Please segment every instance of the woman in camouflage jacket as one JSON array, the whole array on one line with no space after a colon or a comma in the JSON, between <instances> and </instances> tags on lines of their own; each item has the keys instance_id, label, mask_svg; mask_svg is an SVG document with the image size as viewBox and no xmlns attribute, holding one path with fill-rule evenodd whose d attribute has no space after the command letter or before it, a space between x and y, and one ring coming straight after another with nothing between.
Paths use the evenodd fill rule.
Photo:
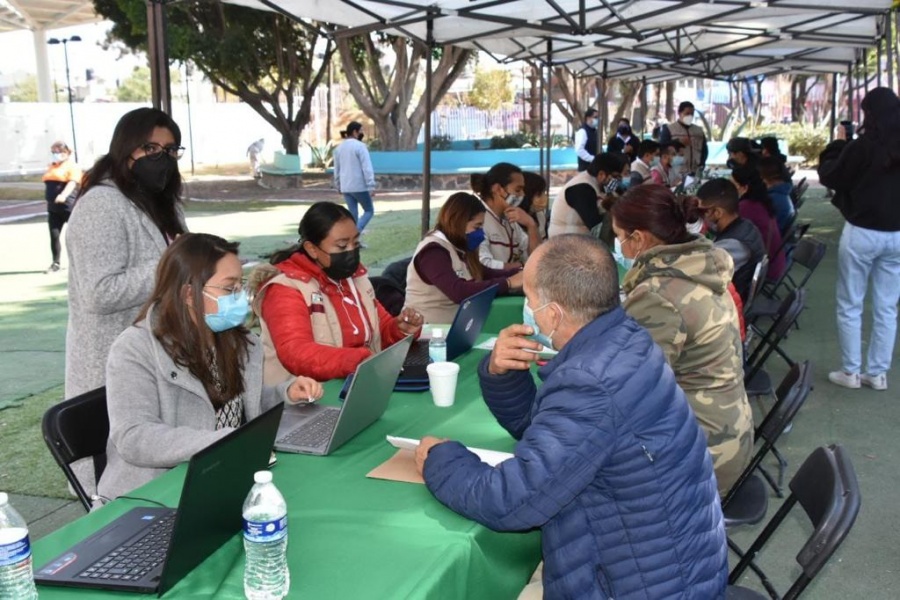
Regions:
<instances>
[{"instance_id":1,"label":"woman in camouflage jacket","mask_svg":"<svg viewBox=\"0 0 900 600\"><path fill-rule=\"evenodd\" d=\"M634 263L622 282L627 297L623 306L631 316L645 327L664 352L707 438L708 447L713 459L720 494L724 496L750 461L753 449L753 429L752 414L743 384L742 352L737 309L727 289L733 273L733 263L727 252L715 248L707 239L687 233L685 222L696 220L697 202L692 198L678 199L664 186L645 185L628 192L611 207L613 228L624 256L633 257Z\"/></svg>"}]
</instances>

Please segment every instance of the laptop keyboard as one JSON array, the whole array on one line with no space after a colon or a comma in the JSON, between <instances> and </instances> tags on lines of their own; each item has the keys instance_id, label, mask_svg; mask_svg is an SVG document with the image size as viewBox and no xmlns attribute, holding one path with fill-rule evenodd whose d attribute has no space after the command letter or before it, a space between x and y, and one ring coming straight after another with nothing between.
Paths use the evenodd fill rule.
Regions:
<instances>
[{"instance_id":1,"label":"laptop keyboard","mask_svg":"<svg viewBox=\"0 0 900 600\"><path fill-rule=\"evenodd\" d=\"M338 418L340 414L340 410L329 410L319 414L311 420L307 422L285 435L276 442L279 444L303 447L316 448L326 444L330 438L335 427Z\"/></svg>"},{"instance_id":2,"label":"laptop keyboard","mask_svg":"<svg viewBox=\"0 0 900 600\"><path fill-rule=\"evenodd\" d=\"M98 580L138 581L165 560L177 513L173 512L158 519L147 528L142 537L130 540L101 558L77 576L80 578Z\"/></svg>"},{"instance_id":3,"label":"laptop keyboard","mask_svg":"<svg viewBox=\"0 0 900 600\"><path fill-rule=\"evenodd\" d=\"M431 363L428 344L420 342L415 342L410 348L404 362L404 366L412 366L419 367L426 366Z\"/></svg>"}]
</instances>

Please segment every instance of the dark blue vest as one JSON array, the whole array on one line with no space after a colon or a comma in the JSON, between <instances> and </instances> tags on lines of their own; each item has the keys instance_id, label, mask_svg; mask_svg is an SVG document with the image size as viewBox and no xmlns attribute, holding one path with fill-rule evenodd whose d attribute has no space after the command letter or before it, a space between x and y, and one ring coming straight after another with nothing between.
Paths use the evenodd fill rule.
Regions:
<instances>
[{"instance_id":1,"label":"dark blue vest","mask_svg":"<svg viewBox=\"0 0 900 600\"><path fill-rule=\"evenodd\" d=\"M597 129L588 126L586 124L581 127L586 133L586 140L585 148L590 154L595 155L598 153L598 138ZM590 162L582 160L579 156L578 161L578 171L585 171L590 164Z\"/></svg>"}]
</instances>

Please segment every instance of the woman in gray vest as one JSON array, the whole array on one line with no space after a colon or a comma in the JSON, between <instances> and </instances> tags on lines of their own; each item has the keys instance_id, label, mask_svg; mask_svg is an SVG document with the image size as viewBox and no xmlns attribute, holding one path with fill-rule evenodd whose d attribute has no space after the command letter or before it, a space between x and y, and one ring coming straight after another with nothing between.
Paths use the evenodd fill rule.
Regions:
<instances>
[{"instance_id":1,"label":"woman in gray vest","mask_svg":"<svg viewBox=\"0 0 900 600\"><path fill-rule=\"evenodd\" d=\"M493 285L498 285L498 294L506 294L522 289L522 269L497 270L486 267L479 261L478 248L485 239L484 228L486 209L483 203L474 195L463 192L458 192L450 196L439 212L437 225L419 244L408 268L406 298L408 304L423 313L426 322L443 324L452 322L461 301Z\"/></svg>"},{"instance_id":2,"label":"woman in gray vest","mask_svg":"<svg viewBox=\"0 0 900 600\"><path fill-rule=\"evenodd\" d=\"M209 234L182 234L161 257L154 287L135 324L125 330L112 345L107 366L107 400L111 432L107 444L107 465L97 488L103 500L113 499L155 478L280 402L308 402L322 397L322 386L314 380L302 377L287 381L276 388L262 386L263 353L258 337L243 326L250 308L242 282L242 268L237 254L239 245Z\"/></svg>"}]
</instances>

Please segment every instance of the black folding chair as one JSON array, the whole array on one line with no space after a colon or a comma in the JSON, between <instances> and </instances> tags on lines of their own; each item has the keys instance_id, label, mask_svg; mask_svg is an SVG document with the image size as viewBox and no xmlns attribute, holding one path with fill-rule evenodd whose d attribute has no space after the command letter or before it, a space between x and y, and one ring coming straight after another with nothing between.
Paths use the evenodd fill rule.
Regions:
<instances>
[{"instance_id":1,"label":"black folding chair","mask_svg":"<svg viewBox=\"0 0 900 600\"><path fill-rule=\"evenodd\" d=\"M793 187L790 193L790 197L793 204L797 211L802 205L804 201L804 197L809 187L809 184L806 177L804 177Z\"/></svg>"},{"instance_id":2,"label":"black folding chair","mask_svg":"<svg viewBox=\"0 0 900 600\"><path fill-rule=\"evenodd\" d=\"M751 285L748 294L743 310L746 319L751 312L751 308L758 297L761 289L764 284L768 271L768 266L769 262L768 257L764 256L757 264L751 281Z\"/></svg>"},{"instance_id":3,"label":"black folding chair","mask_svg":"<svg viewBox=\"0 0 900 600\"><path fill-rule=\"evenodd\" d=\"M789 266L779 280L772 285L768 293L769 297L777 298L781 289L788 291L805 286L825 256L827 245L821 241L809 238L802 238L793 249Z\"/></svg>"},{"instance_id":4,"label":"black folding chair","mask_svg":"<svg viewBox=\"0 0 900 600\"><path fill-rule=\"evenodd\" d=\"M766 596L750 589L734 585L741 577L748 567L756 574L772 599L795 600L822 569L852 529L860 508L861 496L854 468L846 452L841 446L832 445L815 449L804 462L789 484L791 493L731 572L726 596L727 600L765 600ZM796 557L802 571L785 594L780 597L769 579L755 561L760 552L791 511L799 503L815 528Z\"/></svg>"},{"instance_id":5,"label":"black folding chair","mask_svg":"<svg viewBox=\"0 0 900 600\"><path fill-rule=\"evenodd\" d=\"M807 233L810 227L809 223L798 224L793 221L782 236L782 244L774 254L776 256L783 251L787 262L787 268L790 268L794 250ZM768 282L763 291L768 296L773 296L772 292L777 282Z\"/></svg>"},{"instance_id":6,"label":"black folding chair","mask_svg":"<svg viewBox=\"0 0 900 600\"><path fill-rule=\"evenodd\" d=\"M105 387L101 387L71 399L66 400L48 409L44 414L42 424L43 437L52 455L62 470L86 510L90 511L92 503L84 488L71 468L71 464L82 459L93 458L94 474L98 482L106 466L106 447L109 434L109 422L108 418Z\"/></svg>"},{"instance_id":7,"label":"black folding chair","mask_svg":"<svg viewBox=\"0 0 900 600\"><path fill-rule=\"evenodd\" d=\"M778 464L778 474L776 479L771 476L764 466L760 465L759 470L779 498L783 497L782 489L785 471L788 465L787 461L777 448L774 441L786 431L784 427L778 431L779 413L797 401L801 407L813 388L812 381L812 369L809 361L803 361L792 366L790 370L779 385L775 392L776 402L769 411L763 416L762 421L754 430L754 440L773 440L771 446L771 452ZM793 398L792 395L799 395L799 398Z\"/></svg>"},{"instance_id":8,"label":"black folding chair","mask_svg":"<svg viewBox=\"0 0 900 600\"><path fill-rule=\"evenodd\" d=\"M803 287L792 291L781 302L770 327L765 333L760 333L753 349L746 354L744 366L744 385L748 396L771 396L775 391L768 373L764 368L766 362L772 353L778 353L792 367L795 363L780 346L793 326L805 306L806 291Z\"/></svg>"},{"instance_id":9,"label":"black folding chair","mask_svg":"<svg viewBox=\"0 0 900 600\"><path fill-rule=\"evenodd\" d=\"M758 449L748 465L722 500L722 506L726 528L757 523L765 517L768 505L768 494L764 477L778 490L771 478L761 467L764 459L772 450L788 423L792 422L808 396L811 378L809 362L797 365L795 378L789 374L785 381L786 390L754 433ZM755 473L759 469L763 477Z\"/></svg>"}]
</instances>

